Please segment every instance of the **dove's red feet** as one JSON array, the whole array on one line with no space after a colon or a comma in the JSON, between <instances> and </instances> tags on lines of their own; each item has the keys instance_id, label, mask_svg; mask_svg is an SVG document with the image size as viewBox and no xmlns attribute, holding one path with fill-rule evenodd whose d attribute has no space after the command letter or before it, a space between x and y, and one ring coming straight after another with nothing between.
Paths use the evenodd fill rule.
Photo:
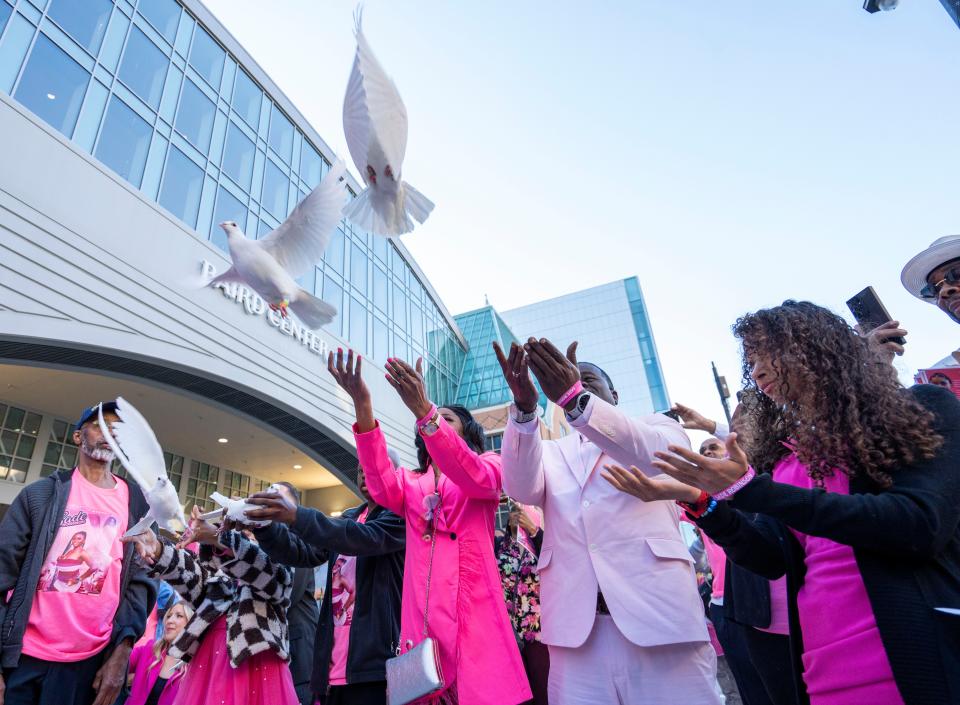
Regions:
<instances>
[{"instance_id":1,"label":"dove's red feet","mask_svg":"<svg viewBox=\"0 0 960 705\"><path fill-rule=\"evenodd\" d=\"M289 318L288 307L289 303L287 300L283 300L279 305L275 304L268 304L270 309L275 312L279 312L284 319Z\"/></svg>"},{"instance_id":2,"label":"dove's red feet","mask_svg":"<svg viewBox=\"0 0 960 705\"><path fill-rule=\"evenodd\" d=\"M370 183L375 184L377 183L377 178L376 173L372 166L368 164L366 168L367 174L368 179Z\"/></svg>"}]
</instances>

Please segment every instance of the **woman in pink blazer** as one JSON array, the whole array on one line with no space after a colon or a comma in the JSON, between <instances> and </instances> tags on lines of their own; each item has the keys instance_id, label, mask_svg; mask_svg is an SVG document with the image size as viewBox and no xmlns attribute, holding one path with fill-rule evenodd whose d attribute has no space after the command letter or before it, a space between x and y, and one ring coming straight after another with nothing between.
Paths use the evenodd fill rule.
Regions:
<instances>
[{"instance_id":1,"label":"woman in pink blazer","mask_svg":"<svg viewBox=\"0 0 960 705\"><path fill-rule=\"evenodd\" d=\"M175 701L184 667L179 658L168 656L167 651L180 635L193 614L193 608L188 604L182 601L169 607L164 618L162 635L155 641L135 647L131 653L128 680L131 690L125 705L169 705Z\"/></svg>"},{"instance_id":2,"label":"woman in pink blazer","mask_svg":"<svg viewBox=\"0 0 960 705\"><path fill-rule=\"evenodd\" d=\"M354 428L358 454L369 492L377 503L405 518L407 537L401 617L401 652L406 652L423 639L428 567L433 536L435 541L428 616L428 634L438 642L445 689L426 702L468 705L515 705L531 698L531 692L504 604L499 573L493 550L494 520L501 491L500 457L495 453L483 453L483 430L464 407L437 407L428 400L422 376L422 358L415 369L399 359L388 359L386 377L418 421L416 440L420 470L395 467L388 455L385 439L373 414L369 391L362 379L360 357L340 350L327 358L330 373L354 401L357 421Z\"/></svg>"}]
</instances>

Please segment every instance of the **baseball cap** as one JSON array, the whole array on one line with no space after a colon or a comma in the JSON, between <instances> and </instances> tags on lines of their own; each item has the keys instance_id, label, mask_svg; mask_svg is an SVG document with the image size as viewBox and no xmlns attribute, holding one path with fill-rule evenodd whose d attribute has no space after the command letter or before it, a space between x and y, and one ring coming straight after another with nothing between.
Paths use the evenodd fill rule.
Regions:
<instances>
[{"instance_id":1,"label":"baseball cap","mask_svg":"<svg viewBox=\"0 0 960 705\"><path fill-rule=\"evenodd\" d=\"M82 412L76 425L77 429L82 428L82 426L93 418L97 417L98 409L102 406L104 413L111 412L116 413L118 405L115 401L110 401L108 402L100 402L84 409Z\"/></svg>"}]
</instances>

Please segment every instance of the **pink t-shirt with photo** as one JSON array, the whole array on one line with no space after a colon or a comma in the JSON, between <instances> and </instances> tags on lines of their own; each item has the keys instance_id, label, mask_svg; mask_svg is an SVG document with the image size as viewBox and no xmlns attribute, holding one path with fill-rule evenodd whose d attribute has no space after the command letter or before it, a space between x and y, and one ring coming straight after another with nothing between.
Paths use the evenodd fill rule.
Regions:
<instances>
[{"instance_id":1,"label":"pink t-shirt with photo","mask_svg":"<svg viewBox=\"0 0 960 705\"><path fill-rule=\"evenodd\" d=\"M129 509L129 491L125 482L117 477L114 488L99 488L87 480L75 469L72 476L70 494L54 540L43 566L23 639L23 654L48 661L73 662L92 657L106 646L112 633L113 621L119 604L123 549L119 539L127 529Z\"/></svg>"},{"instance_id":2,"label":"pink t-shirt with photo","mask_svg":"<svg viewBox=\"0 0 960 705\"><path fill-rule=\"evenodd\" d=\"M331 606L334 625L334 637L329 676L329 684L334 686L347 684L346 673L349 643L356 589L356 557L340 555L333 567L331 577ZM368 507L364 509L355 521L364 523L368 513Z\"/></svg>"}]
</instances>

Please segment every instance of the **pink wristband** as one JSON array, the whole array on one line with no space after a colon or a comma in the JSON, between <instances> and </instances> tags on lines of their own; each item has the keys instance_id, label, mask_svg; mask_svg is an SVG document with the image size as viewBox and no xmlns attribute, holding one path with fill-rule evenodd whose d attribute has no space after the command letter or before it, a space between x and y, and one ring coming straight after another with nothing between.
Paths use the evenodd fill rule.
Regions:
<instances>
[{"instance_id":1,"label":"pink wristband","mask_svg":"<svg viewBox=\"0 0 960 705\"><path fill-rule=\"evenodd\" d=\"M430 409L425 416L417 420L416 424L418 429L426 425L434 416L438 410L437 406L433 404Z\"/></svg>"},{"instance_id":2,"label":"pink wristband","mask_svg":"<svg viewBox=\"0 0 960 705\"><path fill-rule=\"evenodd\" d=\"M563 407L583 391L583 386L580 380L577 380L557 401L557 406Z\"/></svg>"},{"instance_id":3,"label":"pink wristband","mask_svg":"<svg viewBox=\"0 0 960 705\"><path fill-rule=\"evenodd\" d=\"M738 480L724 490L711 496L717 500L724 500L730 498L750 482L756 475L755 471L752 466L748 466L748 471Z\"/></svg>"}]
</instances>

